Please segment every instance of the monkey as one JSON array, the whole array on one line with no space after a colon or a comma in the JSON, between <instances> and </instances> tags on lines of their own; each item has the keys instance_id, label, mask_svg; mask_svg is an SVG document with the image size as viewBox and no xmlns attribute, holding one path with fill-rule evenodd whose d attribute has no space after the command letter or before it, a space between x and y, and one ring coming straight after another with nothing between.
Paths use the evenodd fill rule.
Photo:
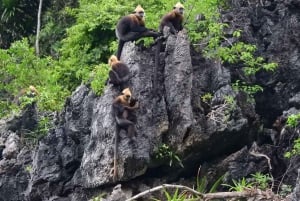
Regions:
<instances>
[{"instance_id":1,"label":"monkey","mask_svg":"<svg viewBox=\"0 0 300 201\"><path fill-rule=\"evenodd\" d=\"M138 103L136 99L132 98L132 94L129 88L125 88L122 92L123 93L114 99L113 104L113 114L115 118L117 125L118 129L124 129L127 131L127 135L132 138L135 133L135 131L134 122L136 121L135 117L132 116L134 115L131 115L134 110L138 108Z\"/></svg>"},{"instance_id":2,"label":"monkey","mask_svg":"<svg viewBox=\"0 0 300 201\"><path fill-rule=\"evenodd\" d=\"M33 98L40 94L39 93L37 89L32 85L31 84L28 88L24 88L20 90L18 94L14 97L13 102L14 103L18 105L20 105L22 101L21 102L22 97L27 96L29 98Z\"/></svg>"},{"instance_id":3,"label":"monkey","mask_svg":"<svg viewBox=\"0 0 300 201\"><path fill-rule=\"evenodd\" d=\"M183 21L184 7L180 2L177 2L172 11L163 16L160 23L159 27L159 31L163 36L163 31L165 26L169 27L170 28L170 32L171 34L175 34L182 30L183 28L183 24L182 26ZM154 93L152 94L157 94L157 86L156 88L157 82L157 70L159 66L160 57L159 57L162 45L163 42L165 38L163 37L158 37L156 41L155 63L155 66L153 78L153 89Z\"/></svg>"},{"instance_id":4,"label":"monkey","mask_svg":"<svg viewBox=\"0 0 300 201\"><path fill-rule=\"evenodd\" d=\"M182 26L183 21L184 7L180 2L177 2L175 6L174 5L173 10L164 16L162 18L159 27L159 32L163 33L163 30L165 26L168 26L170 29L170 33L175 34L182 30L183 28L183 24Z\"/></svg>"},{"instance_id":5,"label":"monkey","mask_svg":"<svg viewBox=\"0 0 300 201\"><path fill-rule=\"evenodd\" d=\"M107 82L112 84L115 86L119 87L120 91L121 91L125 88L126 88L128 83L126 82L129 80L129 76L130 72L128 66L124 63L118 60L118 58L114 55L113 55L109 58L108 63L110 67L111 65L111 69L109 72L109 77Z\"/></svg>"},{"instance_id":6,"label":"monkey","mask_svg":"<svg viewBox=\"0 0 300 201\"><path fill-rule=\"evenodd\" d=\"M123 47L125 43L126 42L131 41L135 41L143 37L153 37L154 39L160 36L160 33L157 32L153 30L149 29L145 27L145 22L144 18L145 14L144 9L140 6L142 5L138 5L132 14L122 17L118 22L116 28L116 35L119 41L118 46L117 54L117 58L120 59Z\"/></svg>"},{"instance_id":7,"label":"monkey","mask_svg":"<svg viewBox=\"0 0 300 201\"><path fill-rule=\"evenodd\" d=\"M113 172L113 180L116 181L117 177L117 157L118 141L118 137L119 133L122 129L126 130L127 134L131 141L133 136L136 134L136 130L135 126L136 118L135 114L132 112L135 110L139 107L139 103L136 99L132 98L132 94L129 88L125 88L122 92L122 94L116 97L113 102L112 107L113 115L116 121L115 143L114 150L114 166L112 170Z\"/></svg>"}]
</instances>

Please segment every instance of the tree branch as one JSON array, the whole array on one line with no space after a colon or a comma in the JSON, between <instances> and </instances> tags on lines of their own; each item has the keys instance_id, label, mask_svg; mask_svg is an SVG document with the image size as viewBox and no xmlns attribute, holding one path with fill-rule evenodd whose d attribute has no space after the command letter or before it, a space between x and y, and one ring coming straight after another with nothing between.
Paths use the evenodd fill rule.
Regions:
<instances>
[{"instance_id":1,"label":"tree branch","mask_svg":"<svg viewBox=\"0 0 300 201\"><path fill-rule=\"evenodd\" d=\"M126 200L127 201L132 201L145 195L162 189L167 188L174 188L183 189L193 193L194 194L195 194L202 197L203 195L204 194L200 193L197 191L191 188L185 186L179 185L164 184L159 186L158 186L148 190L142 192Z\"/></svg>"},{"instance_id":2,"label":"tree branch","mask_svg":"<svg viewBox=\"0 0 300 201\"><path fill-rule=\"evenodd\" d=\"M159 186L158 186L142 192L126 200L127 201L133 201L137 199L153 192L161 190L161 189L170 188L182 189L190 192L198 196L200 196L194 200L197 201L207 201L213 199L219 199L240 198L264 198L268 200L277 201L279 201L279 199L271 190L269 191L263 191L259 189L247 189L241 192L224 192L210 193L204 194L197 191L191 188L185 186L179 185L164 184Z\"/></svg>"}]
</instances>

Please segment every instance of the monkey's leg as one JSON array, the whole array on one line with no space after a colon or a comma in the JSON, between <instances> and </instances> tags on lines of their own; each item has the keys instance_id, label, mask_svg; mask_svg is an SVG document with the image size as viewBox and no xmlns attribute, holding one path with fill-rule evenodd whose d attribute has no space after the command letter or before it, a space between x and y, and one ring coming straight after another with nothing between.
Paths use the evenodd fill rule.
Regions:
<instances>
[{"instance_id":1,"label":"monkey's leg","mask_svg":"<svg viewBox=\"0 0 300 201\"><path fill-rule=\"evenodd\" d=\"M122 118L116 117L117 125L122 128L126 128L131 125L135 125L134 124L132 121Z\"/></svg>"},{"instance_id":2,"label":"monkey's leg","mask_svg":"<svg viewBox=\"0 0 300 201\"><path fill-rule=\"evenodd\" d=\"M127 34L122 37L122 40L126 42L129 41L134 41L141 38L142 36L143 38L143 32L128 32Z\"/></svg>"},{"instance_id":3,"label":"monkey's leg","mask_svg":"<svg viewBox=\"0 0 300 201\"><path fill-rule=\"evenodd\" d=\"M122 38L123 41L134 41L139 39L143 37L153 37L155 38L160 36L161 34L157 32L149 30L147 30L143 32L130 32L128 33L124 36Z\"/></svg>"},{"instance_id":4,"label":"monkey's leg","mask_svg":"<svg viewBox=\"0 0 300 201\"><path fill-rule=\"evenodd\" d=\"M127 134L131 141L133 138L136 134L136 129L134 125L129 125L131 126L128 126L127 130Z\"/></svg>"}]
</instances>

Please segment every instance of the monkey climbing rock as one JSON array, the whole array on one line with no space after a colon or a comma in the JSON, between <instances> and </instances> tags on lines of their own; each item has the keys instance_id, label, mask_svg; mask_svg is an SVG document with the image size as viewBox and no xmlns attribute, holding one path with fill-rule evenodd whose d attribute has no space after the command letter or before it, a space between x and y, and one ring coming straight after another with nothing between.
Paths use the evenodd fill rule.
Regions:
<instances>
[{"instance_id":1,"label":"monkey climbing rock","mask_svg":"<svg viewBox=\"0 0 300 201\"><path fill-rule=\"evenodd\" d=\"M132 94L129 88L125 88L122 92L122 94L116 97L113 102L112 107L113 115L116 121L115 143L114 152L114 166L112 170L113 172L113 180L116 181L117 177L117 160L118 140L119 134L121 130L125 130L127 135L130 139L131 143L132 142L132 138L136 135L136 131L135 124L137 119L135 114L134 112L137 108L138 110L139 105L138 101L132 97Z\"/></svg>"}]
</instances>

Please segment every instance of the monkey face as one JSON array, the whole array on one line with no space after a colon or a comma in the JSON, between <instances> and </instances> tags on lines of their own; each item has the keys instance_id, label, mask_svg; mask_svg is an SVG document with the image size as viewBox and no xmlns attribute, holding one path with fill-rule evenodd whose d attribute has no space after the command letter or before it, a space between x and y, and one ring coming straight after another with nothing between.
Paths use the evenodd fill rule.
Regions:
<instances>
[{"instance_id":1,"label":"monkey face","mask_svg":"<svg viewBox=\"0 0 300 201\"><path fill-rule=\"evenodd\" d=\"M184 6L179 2L174 6L174 10L178 13L182 15L184 14Z\"/></svg>"},{"instance_id":2,"label":"monkey face","mask_svg":"<svg viewBox=\"0 0 300 201\"><path fill-rule=\"evenodd\" d=\"M137 13L139 17L140 16L142 18L144 18L145 14L143 11L141 11Z\"/></svg>"},{"instance_id":3,"label":"monkey face","mask_svg":"<svg viewBox=\"0 0 300 201\"><path fill-rule=\"evenodd\" d=\"M132 95L130 89L129 88L125 88L122 92L123 97L126 102L130 103Z\"/></svg>"},{"instance_id":4,"label":"monkey face","mask_svg":"<svg viewBox=\"0 0 300 201\"><path fill-rule=\"evenodd\" d=\"M114 55L113 55L109 58L108 63L111 67L113 64L114 63L118 62L118 60L116 56Z\"/></svg>"},{"instance_id":5,"label":"monkey face","mask_svg":"<svg viewBox=\"0 0 300 201\"><path fill-rule=\"evenodd\" d=\"M144 18L145 14L145 12L143 8L139 5L138 5L134 11L135 15L141 18Z\"/></svg>"}]
</instances>

